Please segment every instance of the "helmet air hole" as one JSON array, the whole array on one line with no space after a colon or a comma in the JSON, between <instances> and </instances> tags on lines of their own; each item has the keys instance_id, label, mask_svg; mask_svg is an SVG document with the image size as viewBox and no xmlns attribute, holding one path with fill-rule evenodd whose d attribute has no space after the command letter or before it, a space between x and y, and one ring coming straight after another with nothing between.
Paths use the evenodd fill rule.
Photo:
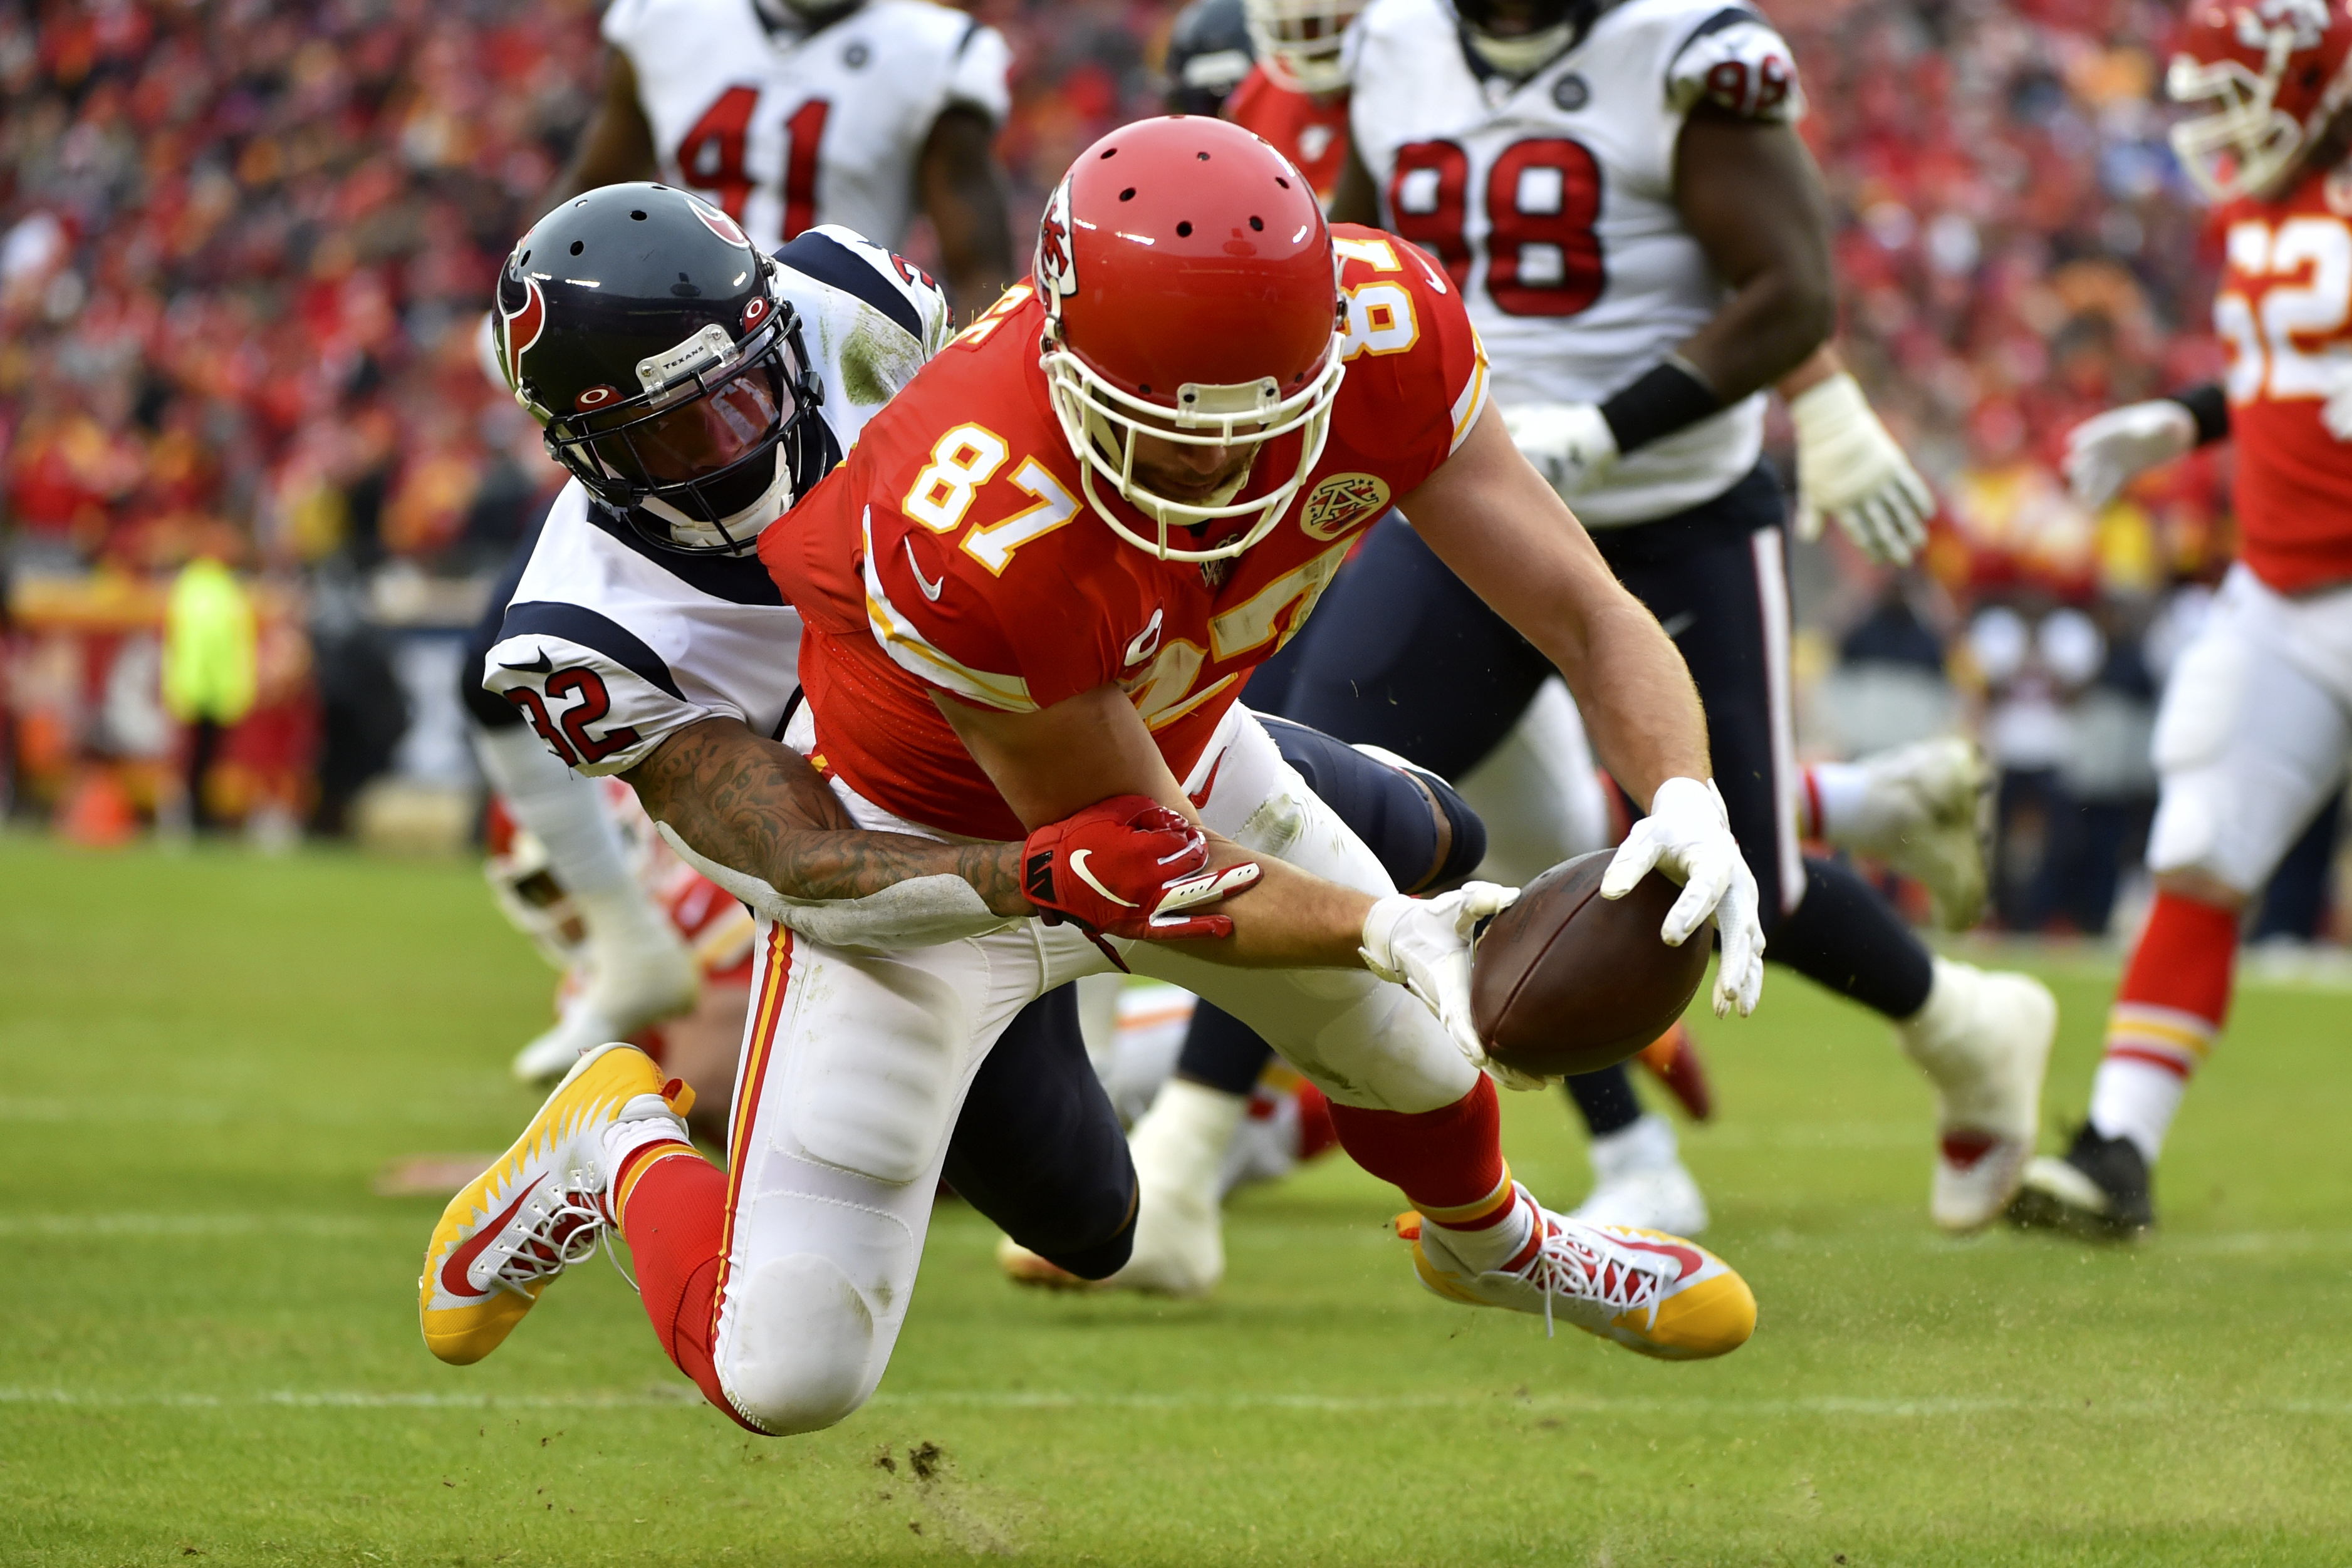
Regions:
<instances>
[{"instance_id":1,"label":"helmet air hole","mask_svg":"<svg viewBox=\"0 0 2352 1568\"><path fill-rule=\"evenodd\" d=\"M577 256L583 253L584 249L584 242L576 240L570 246L570 254Z\"/></svg>"},{"instance_id":2,"label":"helmet air hole","mask_svg":"<svg viewBox=\"0 0 2352 1568\"><path fill-rule=\"evenodd\" d=\"M1176 227L1176 233L1181 237L1189 237L1192 231L1192 226L1189 221L1181 221Z\"/></svg>"},{"instance_id":3,"label":"helmet air hole","mask_svg":"<svg viewBox=\"0 0 2352 1568\"><path fill-rule=\"evenodd\" d=\"M1290 183L1286 177L1278 175L1275 177L1278 185L1285 190L1290 189Z\"/></svg>"},{"instance_id":4,"label":"helmet air hole","mask_svg":"<svg viewBox=\"0 0 2352 1568\"><path fill-rule=\"evenodd\" d=\"M1250 227L1255 231L1262 231L1264 227L1262 218L1253 215L1249 220Z\"/></svg>"},{"instance_id":5,"label":"helmet air hole","mask_svg":"<svg viewBox=\"0 0 2352 1568\"><path fill-rule=\"evenodd\" d=\"M1200 152L1196 153L1196 160L1203 162L1210 161L1211 154L1206 152Z\"/></svg>"},{"instance_id":6,"label":"helmet air hole","mask_svg":"<svg viewBox=\"0 0 2352 1568\"><path fill-rule=\"evenodd\" d=\"M633 210L630 214L633 220L642 222L647 220L647 214L640 210Z\"/></svg>"},{"instance_id":7,"label":"helmet air hole","mask_svg":"<svg viewBox=\"0 0 2352 1568\"><path fill-rule=\"evenodd\" d=\"M531 252L526 249L521 255L519 261L519 265L527 265L530 258Z\"/></svg>"},{"instance_id":8,"label":"helmet air hole","mask_svg":"<svg viewBox=\"0 0 2352 1568\"><path fill-rule=\"evenodd\" d=\"M1115 147L1104 150L1099 155L1100 160L1107 160L1116 155L1118 149Z\"/></svg>"},{"instance_id":9,"label":"helmet air hole","mask_svg":"<svg viewBox=\"0 0 2352 1568\"><path fill-rule=\"evenodd\" d=\"M1123 202L1130 200L1136 195L1136 189L1131 186L1122 191L1118 199Z\"/></svg>"}]
</instances>

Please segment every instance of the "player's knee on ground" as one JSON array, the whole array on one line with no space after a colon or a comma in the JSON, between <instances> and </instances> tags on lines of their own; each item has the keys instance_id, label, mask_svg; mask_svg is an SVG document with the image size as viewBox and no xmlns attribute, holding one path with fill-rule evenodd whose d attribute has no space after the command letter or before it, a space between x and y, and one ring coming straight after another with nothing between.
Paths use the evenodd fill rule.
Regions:
<instances>
[{"instance_id":1,"label":"player's knee on ground","mask_svg":"<svg viewBox=\"0 0 2352 1568\"><path fill-rule=\"evenodd\" d=\"M831 1259L803 1252L766 1260L729 1294L727 1333L718 1363L720 1384L729 1400L744 1418L769 1435L786 1436L821 1430L836 1424L861 1406L866 1396L877 1333L873 1312L847 1277Z\"/></svg>"}]
</instances>

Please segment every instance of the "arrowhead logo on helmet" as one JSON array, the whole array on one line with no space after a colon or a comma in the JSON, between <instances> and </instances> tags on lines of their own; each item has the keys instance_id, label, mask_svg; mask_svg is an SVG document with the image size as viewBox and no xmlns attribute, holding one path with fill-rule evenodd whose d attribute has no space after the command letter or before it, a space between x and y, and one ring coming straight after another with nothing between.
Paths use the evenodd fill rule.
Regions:
<instances>
[{"instance_id":1,"label":"arrowhead logo on helmet","mask_svg":"<svg viewBox=\"0 0 2352 1568\"><path fill-rule=\"evenodd\" d=\"M1041 222L1033 270L1048 317L1059 320L1061 299L1076 294L1078 286L1070 235L1071 177L1066 175L1049 200Z\"/></svg>"}]
</instances>

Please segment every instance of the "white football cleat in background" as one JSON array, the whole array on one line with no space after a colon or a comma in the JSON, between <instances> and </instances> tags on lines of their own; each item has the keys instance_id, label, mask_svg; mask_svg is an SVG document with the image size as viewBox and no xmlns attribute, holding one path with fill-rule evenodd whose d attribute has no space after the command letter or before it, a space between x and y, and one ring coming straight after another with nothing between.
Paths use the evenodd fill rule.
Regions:
<instances>
[{"instance_id":1,"label":"white football cleat in background","mask_svg":"<svg viewBox=\"0 0 2352 1568\"><path fill-rule=\"evenodd\" d=\"M1221 1281L1224 1267L1221 1202L1226 1159L1246 1110L1248 1100L1179 1078L1171 1080L1130 1134L1130 1148L1138 1177L1139 1199L1133 1249L1129 1263L1107 1281L1113 1287L1180 1296L1205 1295Z\"/></svg>"},{"instance_id":2,"label":"white football cleat in background","mask_svg":"<svg viewBox=\"0 0 2352 1568\"><path fill-rule=\"evenodd\" d=\"M586 926L590 986L552 1027L523 1047L510 1066L515 1079L528 1084L544 1084L562 1076L585 1051L609 1040L624 1040L652 1025L691 1010L698 998L699 977L694 957L665 914L634 886L606 895L573 895Z\"/></svg>"},{"instance_id":3,"label":"white football cleat in background","mask_svg":"<svg viewBox=\"0 0 2352 1568\"><path fill-rule=\"evenodd\" d=\"M1589 1225L1625 1227L1688 1237L1703 1232L1709 1220L1704 1197L1694 1177L1679 1159L1676 1134L1672 1125L1656 1113L1647 1113L1618 1132L1593 1139L1589 1152L1596 1180L1593 1190L1570 1217Z\"/></svg>"},{"instance_id":4,"label":"white football cleat in background","mask_svg":"<svg viewBox=\"0 0 2352 1568\"><path fill-rule=\"evenodd\" d=\"M1985 971L1937 956L1928 1000L1919 1012L1895 1027L1905 1052L1927 1076L1936 1092L1937 1143L1930 1210L1937 1226L1955 1232L1974 1231L1997 1218L2016 1193L2036 1143L2042 1086L2058 1019L2056 1000L2042 982L2021 973Z\"/></svg>"},{"instance_id":5,"label":"white football cleat in background","mask_svg":"<svg viewBox=\"0 0 2352 1568\"><path fill-rule=\"evenodd\" d=\"M1974 741L1945 737L1906 746L1846 764L1822 765L1815 769L1823 791L1822 833L1832 842L1880 862L1927 888L1937 923L1947 930L1964 930L1977 924L1987 896L1993 782L1990 765Z\"/></svg>"},{"instance_id":6,"label":"white football cleat in background","mask_svg":"<svg viewBox=\"0 0 2352 1568\"><path fill-rule=\"evenodd\" d=\"M1397 1221L1398 1235L1412 1241L1416 1274L1431 1292L1465 1304L1498 1307L1566 1322L1646 1355L1665 1359L1704 1359L1727 1354L1748 1340L1756 1325L1756 1301L1745 1281L1718 1257L1681 1238L1632 1228L1597 1227L1541 1209L1526 1189L1515 1186L1519 1200L1533 1208L1545 1234L1533 1257L1518 1269L1475 1270L1454 1255L1444 1229L1410 1212Z\"/></svg>"}]
</instances>

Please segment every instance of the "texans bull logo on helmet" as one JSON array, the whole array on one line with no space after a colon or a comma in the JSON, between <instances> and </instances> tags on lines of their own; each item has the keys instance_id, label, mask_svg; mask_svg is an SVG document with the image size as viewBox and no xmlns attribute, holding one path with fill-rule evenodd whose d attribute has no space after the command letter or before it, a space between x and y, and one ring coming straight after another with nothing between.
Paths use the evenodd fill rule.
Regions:
<instances>
[{"instance_id":1,"label":"texans bull logo on helmet","mask_svg":"<svg viewBox=\"0 0 2352 1568\"><path fill-rule=\"evenodd\" d=\"M537 282L517 264L511 264L500 278L497 293L499 359L511 392L526 409L533 408L523 390L523 355L537 343L547 323L547 302Z\"/></svg>"}]
</instances>

